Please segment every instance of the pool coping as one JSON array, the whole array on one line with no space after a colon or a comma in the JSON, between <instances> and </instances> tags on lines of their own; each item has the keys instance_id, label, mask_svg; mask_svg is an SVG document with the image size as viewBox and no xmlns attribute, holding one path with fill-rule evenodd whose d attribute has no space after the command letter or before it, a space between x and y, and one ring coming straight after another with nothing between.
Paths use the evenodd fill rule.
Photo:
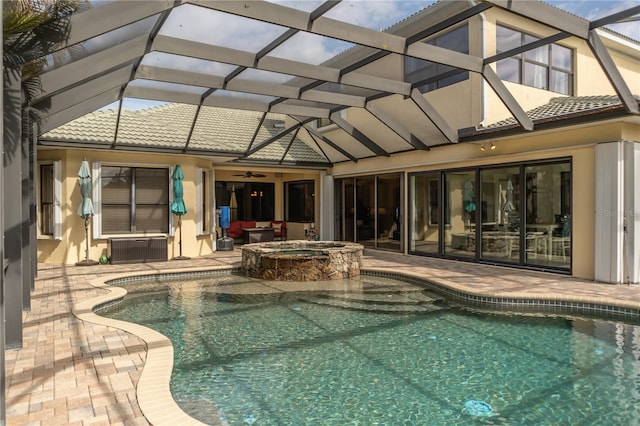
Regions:
<instances>
[{"instance_id":1,"label":"pool coping","mask_svg":"<svg viewBox=\"0 0 640 426\"><path fill-rule=\"evenodd\" d=\"M169 339L160 333L141 325L108 318L97 315L96 311L122 301L128 292L117 284L147 280L151 277L171 276L175 278L203 276L239 272L241 268L237 266L223 265L219 266L172 269L152 272L148 271L124 272L96 278L89 285L106 291L101 295L75 303L72 308L72 313L80 320L125 331L141 339L146 344L146 357L142 371L136 387L136 396L141 412L152 425L206 425L184 412L174 400L170 390L170 380L173 367L173 346ZM467 286L451 282L443 282L426 277L422 274L408 271L390 271L386 268L372 267L363 267L360 271L368 275L402 279L411 284L419 285L443 294L449 299L469 305L503 311L513 311L525 314L529 313L595 316L602 319L631 320L640 320L640 307L635 302L598 297L557 295L546 293L535 295L523 292L491 292L471 289Z\"/></svg>"}]
</instances>

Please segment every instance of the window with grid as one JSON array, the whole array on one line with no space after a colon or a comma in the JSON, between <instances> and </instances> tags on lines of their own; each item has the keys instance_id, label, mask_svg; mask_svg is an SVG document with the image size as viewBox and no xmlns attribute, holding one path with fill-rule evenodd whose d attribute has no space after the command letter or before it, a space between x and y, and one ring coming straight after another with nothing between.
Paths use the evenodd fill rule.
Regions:
<instances>
[{"instance_id":1,"label":"window with grid","mask_svg":"<svg viewBox=\"0 0 640 426\"><path fill-rule=\"evenodd\" d=\"M469 72L449 66L411 57L405 57L404 64L404 69L405 81L413 84L423 93L451 85L469 79ZM425 43L462 53L469 53L469 36L468 27L466 24L435 38L433 38Z\"/></svg>"},{"instance_id":2,"label":"window with grid","mask_svg":"<svg viewBox=\"0 0 640 426\"><path fill-rule=\"evenodd\" d=\"M573 53L571 49L555 44L547 44L496 62L498 76L504 80L566 95L573 95ZM540 40L537 37L502 26L497 26L496 32L497 36L497 54Z\"/></svg>"},{"instance_id":3,"label":"window with grid","mask_svg":"<svg viewBox=\"0 0 640 426\"><path fill-rule=\"evenodd\" d=\"M54 164L40 164L40 195L39 200L40 204L39 208L40 214L40 218L39 222L41 235L46 235L53 236L54 232Z\"/></svg>"},{"instance_id":4,"label":"window with grid","mask_svg":"<svg viewBox=\"0 0 640 426\"><path fill-rule=\"evenodd\" d=\"M144 168L103 166L101 183L102 187L102 232L106 234L135 233L165 233L169 231L169 170L164 168Z\"/></svg>"}]
</instances>

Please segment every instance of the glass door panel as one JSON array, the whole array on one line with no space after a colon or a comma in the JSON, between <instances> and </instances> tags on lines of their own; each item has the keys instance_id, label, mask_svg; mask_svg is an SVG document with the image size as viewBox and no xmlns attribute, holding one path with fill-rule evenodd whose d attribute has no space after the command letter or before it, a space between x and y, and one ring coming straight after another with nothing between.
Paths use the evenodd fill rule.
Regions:
<instances>
[{"instance_id":1,"label":"glass door panel","mask_svg":"<svg viewBox=\"0 0 640 426\"><path fill-rule=\"evenodd\" d=\"M410 209L409 236L409 251L424 254L438 254L439 250L439 234L441 217L439 179L439 173L428 173L430 174L413 175L410 179Z\"/></svg>"},{"instance_id":2,"label":"glass door panel","mask_svg":"<svg viewBox=\"0 0 640 426\"><path fill-rule=\"evenodd\" d=\"M343 229L344 233L342 237L344 241L355 242L355 194L354 179L348 179L343 181L344 216Z\"/></svg>"},{"instance_id":3,"label":"glass door panel","mask_svg":"<svg viewBox=\"0 0 640 426\"><path fill-rule=\"evenodd\" d=\"M459 171L457 172L445 172L444 177L445 186L444 191L444 253L449 256L464 257L475 257L476 249L476 219L477 211L475 171Z\"/></svg>"},{"instance_id":4,"label":"glass door panel","mask_svg":"<svg viewBox=\"0 0 640 426\"><path fill-rule=\"evenodd\" d=\"M381 249L386 249L400 251L401 247L401 220L402 216L401 211L401 174L391 174L389 175L382 175L377 177L377 222L377 247Z\"/></svg>"},{"instance_id":5,"label":"glass door panel","mask_svg":"<svg viewBox=\"0 0 640 426\"><path fill-rule=\"evenodd\" d=\"M520 207L520 167L511 167L509 168L488 169L480 171L480 211L481 225L480 229L481 245L481 259L486 260L494 260L504 262L520 263L520 241L522 209Z\"/></svg>"},{"instance_id":6,"label":"glass door panel","mask_svg":"<svg viewBox=\"0 0 640 426\"><path fill-rule=\"evenodd\" d=\"M561 163L525 166L526 186L526 208L525 215L527 235L535 235L531 242L531 250L527 250L526 264L538 265L569 269L571 264L571 250L572 246L571 235L571 171L569 162Z\"/></svg>"},{"instance_id":7,"label":"glass door panel","mask_svg":"<svg viewBox=\"0 0 640 426\"><path fill-rule=\"evenodd\" d=\"M362 244L366 247L375 247L376 218L375 203L375 177L363 177L361 178L356 178L355 192L356 200L355 212L356 212L356 241Z\"/></svg>"}]
</instances>

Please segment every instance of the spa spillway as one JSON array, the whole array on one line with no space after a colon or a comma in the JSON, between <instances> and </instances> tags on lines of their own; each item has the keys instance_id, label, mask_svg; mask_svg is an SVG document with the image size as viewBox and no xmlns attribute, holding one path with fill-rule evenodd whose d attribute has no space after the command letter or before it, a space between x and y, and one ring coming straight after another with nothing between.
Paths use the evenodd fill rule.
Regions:
<instances>
[{"instance_id":1,"label":"spa spillway","mask_svg":"<svg viewBox=\"0 0 640 426\"><path fill-rule=\"evenodd\" d=\"M343 242L309 241L270 242L246 244L242 246L242 271L248 276L268 280L295 281L314 281L340 279L359 276L362 259L363 246L357 243Z\"/></svg>"}]
</instances>

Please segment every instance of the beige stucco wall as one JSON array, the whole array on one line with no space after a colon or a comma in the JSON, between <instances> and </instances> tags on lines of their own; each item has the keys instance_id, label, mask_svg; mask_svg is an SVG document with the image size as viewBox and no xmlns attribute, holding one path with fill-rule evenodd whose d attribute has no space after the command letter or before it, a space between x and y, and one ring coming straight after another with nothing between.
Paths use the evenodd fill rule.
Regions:
<instances>
[{"instance_id":1,"label":"beige stucco wall","mask_svg":"<svg viewBox=\"0 0 640 426\"><path fill-rule=\"evenodd\" d=\"M574 96L593 96L612 95L616 94L606 75L586 42L577 38L570 37L556 43L574 50ZM555 34L558 31L536 23L525 18L512 15L497 9L493 9L488 13L481 15L485 17L483 24L485 30L484 43L485 57L496 54L496 25L503 25L542 38ZM634 51L626 46L630 43L615 36L603 35L602 39L609 48L609 52L624 80L633 94L640 94L640 61L636 49L635 56L630 55ZM552 98L564 95L508 82L503 82L510 93L514 96L525 111L547 103ZM511 114L490 87L485 82L485 124L490 124L512 116ZM495 71L495 62L492 66Z\"/></svg>"},{"instance_id":2,"label":"beige stucco wall","mask_svg":"<svg viewBox=\"0 0 640 426\"><path fill-rule=\"evenodd\" d=\"M90 162L99 161L104 165L112 164L138 166L163 167L178 164L182 166L185 175L184 186L184 199L188 211L182 220L183 256L199 256L212 253L212 240L211 235L196 236L196 167L207 169L211 167L210 162L192 157L179 157L163 155L96 151L66 150L39 150L38 160L43 162L61 159L62 183L61 205L62 215L62 237L59 241L45 236L38 239L38 261L59 264L71 264L85 258L85 238L84 221L76 213L81 196L77 183L77 172L84 157ZM95 241L92 236L92 223L89 229L89 259L97 260L102 254L107 254L109 237L121 237L142 236L142 234L109 235ZM177 256L179 252L177 237L179 232L176 228L176 237L169 237L169 258ZM144 236L155 236L168 234L147 234ZM177 227L177 218L174 218L174 227Z\"/></svg>"},{"instance_id":3,"label":"beige stucco wall","mask_svg":"<svg viewBox=\"0 0 640 426\"><path fill-rule=\"evenodd\" d=\"M182 167L185 177L183 182L185 203L187 208L187 214L183 216L181 221L182 243L182 255L190 257L195 257L211 254L215 236L210 233L196 236L196 180L197 166L206 170L213 168L216 180L242 181L242 177L232 176L249 170L246 166L229 168L213 166L208 159L185 156L175 156L152 154L55 149L38 151L38 162L61 161L62 183L61 205L62 215L62 238L57 240L47 236L39 236L38 241L38 262L57 264L73 264L85 258L85 238L84 221L76 212L81 197L77 182L77 173L84 157L90 162L99 161L104 165L120 165L162 167L178 164ZM319 170L302 171L293 169L279 169L277 173L272 169L250 167L252 171L267 174L259 181L275 183L275 220L283 219L284 190L284 181L313 180L319 189ZM100 239L93 239L91 224L89 230L89 259L97 260L102 254L108 254L108 239L114 237L155 236L168 236L168 259L179 255L179 232L177 218L171 214L176 235L160 234L137 234L105 235ZM316 218L319 217L319 206L316 202ZM301 224L300 234L304 236L304 228ZM294 224L293 237L298 233Z\"/></svg>"},{"instance_id":4,"label":"beige stucco wall","mask_svg":"<svg viewBox=\"0 0 640 426\"><path fill-rule=\"evenodd\" d=\"M586 125L578 129L536 133L492 141L496 146L495 150L481 151L478 143L464 143L440 148L436 150L405 153L387 158L377 158L336 164L330 172L334 177L343 177L395 171L404 171L411 172L506 164L513 162L525 162L559 158L570 158L572 162L573 194L572 205L573 236L572 271L574 276L589 279L594 278L594 229L595 225L594 210L594 198L595 144L602 142L636 138L640 128L631 124L622 126L618 123Z\"/></svg>"}]
</instances>

